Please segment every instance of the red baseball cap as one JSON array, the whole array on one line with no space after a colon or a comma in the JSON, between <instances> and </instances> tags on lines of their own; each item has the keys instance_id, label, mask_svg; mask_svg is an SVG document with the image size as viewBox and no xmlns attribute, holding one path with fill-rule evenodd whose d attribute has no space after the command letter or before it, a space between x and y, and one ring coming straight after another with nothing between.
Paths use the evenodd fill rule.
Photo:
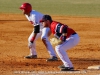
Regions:
<instances>
[{"instance_id":1,"label":"red baseball cap","mask_svg":"<svg viewBox=\"0 0 100 75\"><path fill-rule=\"evenodd\" d=\"M32 11L32 7L30 3L24 3L20 6L20 10L21 9L25 10L25 12L29 12L28 13Z\"/></svg>"}]
</instances>

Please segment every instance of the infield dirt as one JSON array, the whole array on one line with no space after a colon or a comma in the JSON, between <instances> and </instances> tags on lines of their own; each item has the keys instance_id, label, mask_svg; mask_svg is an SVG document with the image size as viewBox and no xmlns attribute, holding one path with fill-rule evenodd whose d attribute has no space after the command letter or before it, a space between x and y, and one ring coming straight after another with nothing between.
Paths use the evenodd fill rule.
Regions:
<instances>
[{"instance_id":1,"label":"infield dirt","mask_svg":"<svg viewBox=\"0 0 100 75\"><path fill-rule=\"evenodd\" d=\"M0 75L27 75L28 72L41 72L41 71L51 75L55 74L52 72L59 72L59 71L59 69L57 67L62 64L61 60L59 59L58 61L52 62L46 62L46 59L50 57L46 49L41 40L42 39L38 39L36 42L36 47L38 55L38 59L24 59L24 55L25 56L29 54L29 50L27 46L27 40L29 36L33 29L32 25L30 24L24 16L25 15L15 14L1 14L0 21ZM86 17L81 17L63 16L52 16L54 20L67 24L68 26L72 28L79 34L80 38L80 43L75 47L67 51L68 54L74 66L76 71L80 71L82 73L70 73L72 75L100 75L100 70L91 70L93 71L87 70L88 65L89 66L94 65L100 65L100 18ZM29 73L29 75L35 75L37 74L35 73ZM61 73L60 71L61 74L59 75L66 74L64 75L70 74L68 73ZM39 75L46 75L44 74L40 73L36 73ZM50 36L50 38L52 37L54 36ZM50 73L47 73L48 71Z\"/></svg>"}]
</instances>

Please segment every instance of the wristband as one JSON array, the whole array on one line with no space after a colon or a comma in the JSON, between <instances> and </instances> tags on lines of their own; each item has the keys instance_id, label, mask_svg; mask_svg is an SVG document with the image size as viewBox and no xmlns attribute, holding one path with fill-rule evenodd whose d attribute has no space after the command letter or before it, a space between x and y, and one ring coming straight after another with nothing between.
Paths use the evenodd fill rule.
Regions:
<instances>
[{"instance_id":1,"label":"wristband","mask_svg":"<svg viewBox=\"0 0 100 75\"><path fill-rule=\"evenodd\" d=\"M33 36L30 42L31 42L32 44L35 39Z\"/></svg>"},{"instance_id":2,"label":"wristband","mask_svg":"<svg viewBox=\"0 0 100 75\"><path fill-rule=\"evenodd\" d=\"M66 36L62 36L61 35L60 40L65 41L66 41Z\"/></svg>"}]
</instances>

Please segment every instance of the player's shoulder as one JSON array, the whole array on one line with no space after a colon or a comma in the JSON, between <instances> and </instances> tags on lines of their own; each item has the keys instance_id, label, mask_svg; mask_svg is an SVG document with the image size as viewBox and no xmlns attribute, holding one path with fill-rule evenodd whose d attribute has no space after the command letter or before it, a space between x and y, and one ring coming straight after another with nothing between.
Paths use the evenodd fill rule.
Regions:
<instances>
[{"instance_id":1,"label":"player's shoulder","mask_svg":"<svg viewBox=\"0 0 100 75\"><path fill-rule=\"evenodd\" d=\"M31 14L35 14L33 15L38 14L44 15L43 14L35 10L33 10L32 9Z\"/></svg>"},{"instance_id":2,"label":"player's shoulder","mask_svg":"<svg viewBox=\"0 0 100 75\"><path fill-rule=\"evenodd\" d=\"M31 13L36 13L37 11L36 10L32 10Z\"/></svg>"},{"instance_id":3,"label":"player's shoulder","mask_svg":"<svg viewBox=\"0 0 100 75\"><path fill-rule=\"evenodd\" d=\"M50 24L55 25L59 23L60 22L54 21Z\"/></svg>"}]
</instances>

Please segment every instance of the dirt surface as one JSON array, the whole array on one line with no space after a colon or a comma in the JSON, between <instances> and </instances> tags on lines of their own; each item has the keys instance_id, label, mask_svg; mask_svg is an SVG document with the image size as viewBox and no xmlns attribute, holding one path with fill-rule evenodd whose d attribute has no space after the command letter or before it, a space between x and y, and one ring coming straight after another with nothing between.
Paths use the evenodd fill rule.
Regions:
<instances>
[{"instance_id":1,"label":"dirt surface","mask_svg":"<svg viewBox=\"0 0 100 75\"><path fill-rule=\"evenodd\" d=\"M38 59L24 59L24 55L25 56L29 54L29 50L27 46L27 40L29 36L33 29L32 25L28 22L24 15L16 14L0 14L0 75L53 75L57 74L62 75L100 75L100 70L87 70L87 67L93 65L100 65L100 18L82 17L61 16L52 16L54 20L59 21L66 24L71 27L79 34L80 38L80 43L75 47L67 51L68 54L74 66L76 71L70 72L61 72L57 67L63 63L60 60L55 62L46 62L46 59L50 57L46 49L41 40L42 39L38 39L36 43L36 47L38 55Z\"/></svg>"}]
</instances>

